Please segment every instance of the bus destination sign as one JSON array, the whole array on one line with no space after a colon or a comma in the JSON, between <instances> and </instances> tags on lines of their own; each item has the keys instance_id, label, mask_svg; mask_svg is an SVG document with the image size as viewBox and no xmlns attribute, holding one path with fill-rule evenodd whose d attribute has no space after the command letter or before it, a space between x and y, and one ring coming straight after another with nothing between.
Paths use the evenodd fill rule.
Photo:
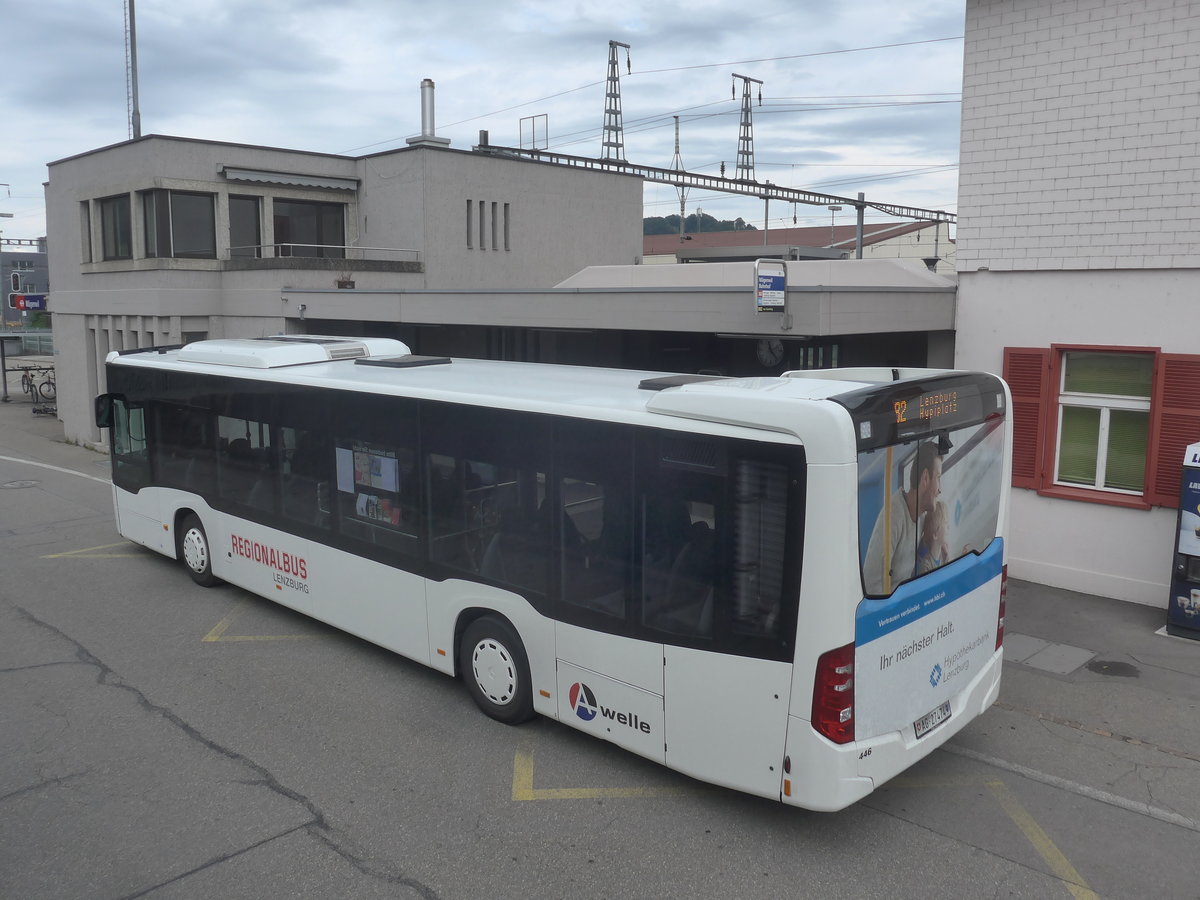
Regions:
<instances>
[{"instance_id":1,"label":"bus destination sign","mask_svg":"<svg viewBox=\"0 0 1200 900\"><path fill-rule=\"evenodd\" d=\"M937 420L947 416L951 417L959 411L959 390L945 390L922 394L910 400L904 399L896 400L893 405L897 424L905 424L913 418L924 420Z\"/></svg>"},{"instance_id":2,"label":"bus destination sign","mask_svg":"<svg viewBox=\"0 0 1200 900\"><path fill-rule=\"evenodd\" d=\"M859 451L908 441L977 424L992 416L1005 414L1005 402L1002 384L993 375L957 374L915 378L881 385L833 398L847 407L855 419Z\"/></svg>"}]
</instances>

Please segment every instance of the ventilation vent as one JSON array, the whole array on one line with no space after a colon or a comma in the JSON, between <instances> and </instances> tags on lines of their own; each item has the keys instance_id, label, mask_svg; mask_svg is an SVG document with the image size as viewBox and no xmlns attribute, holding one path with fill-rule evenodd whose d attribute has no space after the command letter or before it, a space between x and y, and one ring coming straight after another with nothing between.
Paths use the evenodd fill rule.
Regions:
<instances>
[{"instance_id":1,"label":"ventilation vent","mask_svg":"<svg viewBox=\"0 0 1200 900\"><path fill-rule=\"evenodd\" d=\"M356 359L366 357L368 354L367 348L360 344L343 344L328 346L327 348L330 360L335 360Z\"/></svg>"},{"instance_id":2,"label":"ventilation vent","mask_svg":"<svg viewBox=\"0 0 1200 900\"><path fill-rule=\"evenodd\" d=\"M445 357L435 357L429 356L407 355L408 356L373 358L365 358L356 360L356 365L374 366L396 368L406 368L450 364L452 359Z\"/></svg>"},{"instance_id":3,"label":"ventilation vent","mask_svg":"<svg viewBox=\"0 0 1200 900\"><path fill-rule=\"evenodd\" d=\"M324 347L328 360L336 360L355 359L369 356L369 350L364 344L356 340L334 337L311 335L278 335L259 339L266 342L318 345Z\"/></svg>"},{"instance_id":4,"label":"ventilation vent","mask_svg":"<svg viewBox=\"0 0 1200 900\"><path fill-rule=\"evenodd\" d=\"M685 375L672 375L645 379L639 383L639 389L643 390L658 391L694 383L716 380L720 380L726 376L702 375Z\"/></svg>"},{"instance_id":5,"label":"ventilation vent","mask_svg":"<svg viewBox=\"0 0 1200 900\"><path fill-rule=\"evenodd\" d=\"M392 358L408 354L408 347L400 341L383 338L352 338L321 336L283 335L259 339L234 339L201 341L186 345L178 353L179 361L251 368L275 368L333 361L358 360L368 357Z\"/></svg>"}]
</instances>

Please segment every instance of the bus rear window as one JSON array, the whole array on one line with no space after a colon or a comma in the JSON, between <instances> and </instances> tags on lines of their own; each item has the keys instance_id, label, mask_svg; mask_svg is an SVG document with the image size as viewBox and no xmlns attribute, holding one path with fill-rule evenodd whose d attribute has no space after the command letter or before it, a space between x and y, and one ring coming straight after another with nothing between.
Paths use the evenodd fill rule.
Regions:
<instances>
[{"instance_id":1,"label":"bus rear window","mask_svg":"<svg viewBox=\"0 0 1200 900\"><path fill-rule=\"evenodd\" d=\"M1003 474L1004 418L996 417L979 424L938 432L924 438L861 451L858 456L859 486L859 553L865 593L870 596L888 596L901 584L939 568L967 554L982 551L997 534Z\"/></svg>"}]
</instances>

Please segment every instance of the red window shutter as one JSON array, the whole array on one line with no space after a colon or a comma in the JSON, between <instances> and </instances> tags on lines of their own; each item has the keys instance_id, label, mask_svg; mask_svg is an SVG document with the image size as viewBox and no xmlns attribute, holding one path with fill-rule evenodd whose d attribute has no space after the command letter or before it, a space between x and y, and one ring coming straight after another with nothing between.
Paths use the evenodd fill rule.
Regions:
<instances>
[{"instance_id":1,"label":"red window shutter","mask_svg":"<svg viewBox=\"0 0 1200 900\"><path fill-rule=\"evenodd\" d=\"M1153 392L1145 500L1155 505L1174 508L1178 506L1181 472L1186 446L1200 440L1200 355L1162 354Z\"/></svg>"},{"instance_id":2,"label":"red window shutter","mask_svg":"<svg viewBox=\"0 0 1200 900\"><path fill-rule=\"evenodd\" d=\"M1046 348L1005 348L1003 377L1009 385L1012 396L1010 423L1013 434L1013 487L1040 489L1042 478L1042 451L1044 443L1044 421L1045 395L1049 381L1050 350Z\"/></svg>"}]
</instances>

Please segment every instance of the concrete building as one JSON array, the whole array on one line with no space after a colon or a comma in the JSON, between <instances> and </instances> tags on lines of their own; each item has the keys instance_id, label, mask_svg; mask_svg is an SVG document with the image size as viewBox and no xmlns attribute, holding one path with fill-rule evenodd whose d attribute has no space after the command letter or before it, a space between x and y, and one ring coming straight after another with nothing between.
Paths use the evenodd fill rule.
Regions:
<instances>
[{"instance_id":1,"label":"concrete building","mask_svg":"<svg viewBox=\"0 0 1200 900\"><path fill-rule=\"evenodd\" d=\"M1200 127L1200 6L1190 0L1111 3L1104 0L967 0L957 262L959 284L956 358L959 365L1005 372L1013 388L1016 442L1010 573L1024 579L1163 607L1167 602L1184 446L1200 439Z\"/></svg>"},{"instance_id":2,"label":"concrete building","mask_svg":"<svg viewBox=\"0 0 1200 900\"><path fill-rule=\"evenodd\" d=\"M103 386L103 361L108 351L223 337L289 333L397 336L420 353L749 375L839 364L949 365L953 355L954 284L914 260L870 260L789 264L788 315L755 313L753 263L691 267L641 267L642 181L629 175L451 149L436 139L361 159L152 135L51 163L47 194L60 412L68 439L100 441L91 419L91 399Z\"/></svg>"},{"instance_id":3,"label":"concrete building","mask_svg":"<svg viewBox=\"0 0 1200 900\"><path fill-rule=\"evenodd\" d=\"M48 230L55 237L51 265L59 382L79 389L61 394L60 410L69 438L96 439L97 433L86 423L88 395L99 389L103 357L111 350L216 337L317 330L323 322L400 322L393 297L406 291L547 288L592 263L633 264L640 254L641 180L616 174L572 172L541 164L485 157L432 144L356 158L157 136L149 136L51 163L46 195Z\"/></svg>"}]
</instances>

